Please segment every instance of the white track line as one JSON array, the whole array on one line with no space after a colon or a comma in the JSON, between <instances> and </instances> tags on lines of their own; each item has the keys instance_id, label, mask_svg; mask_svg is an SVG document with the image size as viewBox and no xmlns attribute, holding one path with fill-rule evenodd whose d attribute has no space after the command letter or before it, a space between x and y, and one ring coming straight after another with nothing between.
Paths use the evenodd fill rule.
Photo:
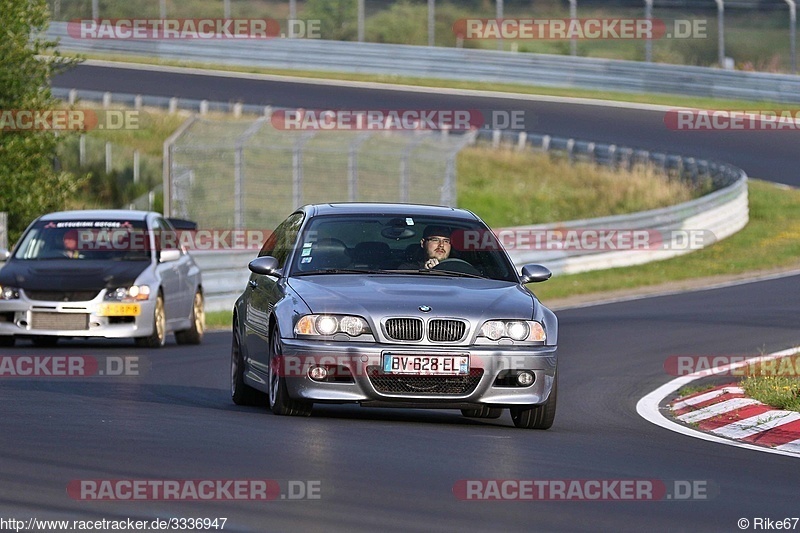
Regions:
<instances>
[{"instance_id":1,"label":"white track line","mask_svg":"<svg viewBox=\"0 0 800 533\"><path fill-rule=\"evenodd\" d=\"M731 424L712 430L713 433L730 438L739 439L751 436L800 419L800 413L792 411L771 410L755 416L740 420Z\"/></svg>"}]
</instances>

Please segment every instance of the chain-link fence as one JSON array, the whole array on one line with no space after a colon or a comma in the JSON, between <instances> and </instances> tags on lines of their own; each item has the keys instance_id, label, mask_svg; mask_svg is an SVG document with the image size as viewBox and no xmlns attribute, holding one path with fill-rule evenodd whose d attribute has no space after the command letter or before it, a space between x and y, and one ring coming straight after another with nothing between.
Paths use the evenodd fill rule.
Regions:
<instances>
[{"instance_id":1,"label":"chain-link fence","mask_svg":"<svg viewBox=\"0 0 800 533\"><path fill-rule=\"evenodd\" d=\"M446 205L456 205L456 154L473 140L475 133L456 134L439 131L295 131L276 129L267 116L256 119L232 121L196 119L166 148L169 168L168 210L171 215L196 220L201 227L214 228L257 229L275 226L297 207L307 203L368 201L403 202Z\"/></svg>"}]
</instances>

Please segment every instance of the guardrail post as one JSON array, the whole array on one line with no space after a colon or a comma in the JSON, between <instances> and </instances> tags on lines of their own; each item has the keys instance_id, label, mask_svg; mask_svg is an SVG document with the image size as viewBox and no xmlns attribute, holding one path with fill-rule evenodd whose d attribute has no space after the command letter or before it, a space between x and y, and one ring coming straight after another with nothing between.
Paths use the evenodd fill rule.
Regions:
<instances>
[{"instance_id":1,"label":"guardrail post","mask_svg":"<svg viewBox=\"0 0 800 533\"><path fill-rule=\"evenodd\" d=\"M68 95L68 101L69 105L73 105L76 103L78 92L76 89L70 89Z\"/></svg>"},{"instance_id":2,"label":"guardrail post","mask_svg":"<svg viewBox=\"0 0 800 533\"><path fill-rule=\"evenodd\" d=\"M178 101L176 97L173 97L169 99L169 114L173 114L177 112L178 105Z\"/></svg>"},{"instance_id":3,"label":"guardrail post","mask_svg":"<svg viewBox=\"0 0 800 533\"><path fill-rule=\"evenodd\" d=\"M242 115L242 110L243 106L241 102L238 102L233 105L233 114L235 118L240 118Z\"/></svg>"},{"instance_id":4,"label":"guardrail post","mask_svg":"<svg viewBox=\"0 0 800 533\"><path fill-rule=\"evenodd\" d=\"M82 132L79 137L79 167L84 168L86 164L86 135Z\"/></svg>"},{"instance_id":5,"label":"guardrail post","mask_svg":"<svg viewBox=\"0 0 800 533\"><path fill-rule=\"evenodd\" d=\"M110 142L105 142L105 173L110 174L112 170L112 146Z\"/></svg>"},{"instance_id":6,"label":"guardrail post","mask_svg":"<svg viewBox=\"0 0 800 533\"><path fill-rule=\"evenodd\" d=\"M496 129L492 131L492 145L495 149L499 147L501 138L501 131Z\"/></svg>"},{"instance_id":7,"label":"guardrail post","mask_svg":"<svg viewBox=\"0 0 800 533\"><path fill-rule=\"evenodd\" d=\"M102 107L106 109L110 107L112 99L112 95L110 92L106 92L103 94L102 101Z\"/></svg>"},{"instance_id":8,"label":"guardrail post","mask_svg":"<svg viewBox=\"0 0 800 533\"><path fill-rule=\"evenodd\" d=\"M609 160L609 166L616 168L617 167L616 154L616 145L613 144L608 146Z\"/></svg>"},{"instance_id":9,"label":"guardrail post","mask_svg":"<svg viewBox=\"0 0 800 533\"><path fill-rule=\"evenodd\" d=\"M594 142L590 142L587 146L587 150L589 154L590 158L590 159L593 163L596 162L596 146Z\"/></svg>"},{"instance_id":10,"label":"guardrail post","mask_svg":"<svg viewBox=\"0 0 800 533\"><path fill-rule=\"evenodd\" d=\"M518 150L522 150L525 148L527 140L527 132L523 132L525 131L519 133L517 144L517 148Z\"/></svg>"},{"instance_id":11,"label":"guardrail post","mask_svg":"<svg viewBox=\"0 0 800 533\"><path fill-rule=\"evenodd\" d=\"M201 115L206 115L208 112L209 104L208 100L202 100L199 107L199 111Z\"/></svg>"},{"instance_id":12,"label":"guardrail post","mask_svg":"<svg viewBox=\"0 0 800 533\"><path fill-rule=\"evenodd\" d=\"M266 119L270 120L273 112L272 106L268 105L264 107L263 115Z\"/></svg>"},{"instance_id":13,"label":"guardrail post","mask_svg":"<svg viewBox=\"0 0 800 533\"><path fill-rule=\"evenodd\" d=\"M135 184L139 183L140 177L140 154L139 150L134 150L133 155L133 183Z\"/></svg>"},{"instance_id":14,"label":"guardrail post","mask_svg":"<svg viewBox=\"0 0 800 533\"><path fill-rule=\"evenodd\" d=\"M575 140L571 138L567 140L566 150L568 155L569 162L573 162L574 152Z\"/></svg>"},{"instance_id":15,"label":"guardrail post","mask_svg":"<svg viewBox=\"0 0 800 533\"><path fill-rule=\"evenodd\" d=\"M549 152L552 139L550 135L544 135L542 139L542 150L545 152Z\"/></svg>"},{"instance_id":16,"label":"guardrail post","mask_svg":"<svg viewBox=\"0 0 800 533\"><path fill-rule=\"evenodd\" d=\"M142 95L136 95L134 98L134 109L139 110L141 110L143 102L143 100Z\"/></svg>"}]
</instances>

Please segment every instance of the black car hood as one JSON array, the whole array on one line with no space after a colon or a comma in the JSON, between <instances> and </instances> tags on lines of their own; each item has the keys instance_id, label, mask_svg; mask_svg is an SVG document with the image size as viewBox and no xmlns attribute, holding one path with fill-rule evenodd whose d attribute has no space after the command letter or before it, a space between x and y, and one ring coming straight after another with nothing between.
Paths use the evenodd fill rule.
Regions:
<instances>
[{"instance_id":1,"label":"black car hood","mask_svg":"<svg viewBox=\"0 0 800 533\"><path fill-rule=\"evenodd\" d=\"M527 290L517 284L495 280L427 275L391 275L387 274L367 275L332 274L307 276L291 278L289 284L315 313L349 313L375 317L386 316L422 316L421 305L432 308L424 316L461 317L476 319L497 318L531 318L534 314L534 298Z\"/></svg>"},{"instance_id":2,"label":"black car hood","mask_svg":"<svg viewBox=\"0 0 800 533\"><path fill-rule=\"evenodd\" d=\"M116 262L67 259L57 260L10 260L0 271L0 285L8 285L29 290L99 290L105 288L111 288L133 284L136 278L150 265L150 261L122 261Z\"/></svg>"}]
</instances>

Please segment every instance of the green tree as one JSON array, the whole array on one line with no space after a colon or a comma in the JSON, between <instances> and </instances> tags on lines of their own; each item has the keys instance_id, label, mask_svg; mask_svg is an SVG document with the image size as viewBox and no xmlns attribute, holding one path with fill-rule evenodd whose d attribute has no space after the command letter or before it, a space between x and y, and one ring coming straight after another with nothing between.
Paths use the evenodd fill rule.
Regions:
<instances>
[{"instance_id":1,"label":"green tree","mask_svg":"<svg viewBox=\"0 0 800 533\"><path fill-rule=\"evenodd\" d=\"M357 0L307 0L303 13L305 20L319 20L321 38L332 40L356 40L358 28L357 13Z\"/></svg>"},{"instance_id":2,"label":"green tree","mask_svg":"<svg viewBox=\"0 0 800 533\"><path fill-rule=\"evenodd\" d=\"M60 56L56 49L56 43L43 38L38 34L47 28L49 16L46 0L0 0L3 22L0 28L0 111L33 110L42 111L54 108L55 102L49 86L50 78L60 70L75 64L76 60ZM45 212L63 209L72 193L78 189L80 179L54 170L54 160L59 138L54 131L15 131L8 127L0 129L0 210L8 213L9 243L13 243L32 219Z\"/></svg>"}]
</instances>

